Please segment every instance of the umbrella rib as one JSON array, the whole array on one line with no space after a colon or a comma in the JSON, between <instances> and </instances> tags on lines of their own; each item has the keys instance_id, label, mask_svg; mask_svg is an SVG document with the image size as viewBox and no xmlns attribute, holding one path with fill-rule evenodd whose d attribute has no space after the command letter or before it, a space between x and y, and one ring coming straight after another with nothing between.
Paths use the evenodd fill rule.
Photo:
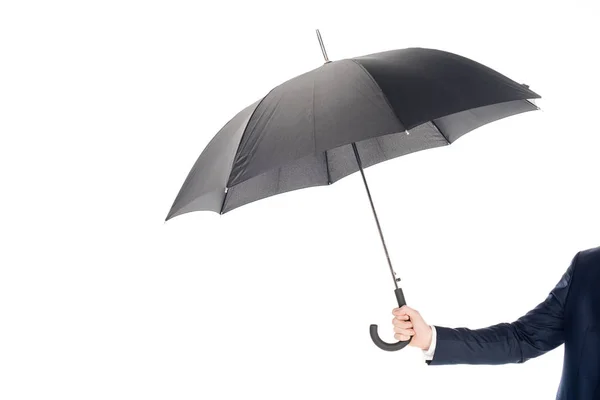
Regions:
<instances>
[{"instance_id":1,"label":"umbrella rib","mask_svg":"<svg viewBox=\"0 0 600 400\"><path fill-rule=\"evenodd\" d=\"M329 170L328 154L326 149L325 152L325 160L327 175L327 181L328 185L332 183L331 181L330 168Z\"/></svg>"},{"instance_id":2,"label":"umbrella rib","mask_svg":"<svg viewBox=\"0 0 600 400\"><path fill-rule=\"evenodd\" d=\"M227 187L225 187L224 192L224 196L220 211L219 210L219 214L221 214L222 216L224 208L228 192L229 191Z\"/></svg>"},{"instance_id":3,"label":"umbrella rib","mask_svg":"<svg viewBox=\"0 0 600 400\"><path fill-rule=\"evenodd\" d=\"M240 151L240 146L245 137L247 133L248 126L253 117L260 106L269 94L271 94L277 87L272 88L263 98L258 101L256 106L250 115L247 121L243 131L240 137L236 151L232 161L232 166L228 177L225 185L224 192L225 192L221 208L219 211L219 214L223 215L226 200L229 189L227 186L232 177L231 174L233 172L233 168Z\"/></svg>"},{"instance_id":4,"label":"umbrella rib","mask_svg":"<svg viewBox=\"0 0 600 400\"><path fill-rule=\"evenodd\" d=\"M448 138L444 134L438 126L434 121L435 120L432 120L430 121L435 128L447 142L448 145L452 144L451 143Z\"/></svg>"},{"instance_id":5,"label":"umbrella rib","mask_svg":"<svg viewBox=\"0 0 600 400\"><path fill-rule=\"evenodd\" d=\"M248 133L248 127L254 116L259 108L268 96L277 89L280 85L271 89L263 98L258 101L256 106L250 115L247 121L243 131L240 137L236 151L232 161L232 167L227 180L226 184L226 188L232 178L231 174L232 174L234 168L240 152L240 147L243 141Z\"/></svg>"},{"instance_id":6,"label":"umbrella rib","mask_svg":"<svg viewBox=\"0 0 600 400\"><path fill-rule=\"evenodd\" d=\"M312 95L312 109L313 131L313 141L315 152L318 147L316 141L317 143L316 134L316 125L315 102L315 81L313 78ZM325 150L325 162L327 174L327 183L328 185L332 183L329 168L327 150ZM318 36L319 34L317 29Z\"/></svg>"},{"instance_id":7,"label":"umbrella rib","mask_svg":"<svg viewBox=\"0 0 600 400\"><path fill-rule=\"evenodd\" d=\"M360 63L354 59L349 60L352 61L363 70L366 75L367 75L374 85L380 92L383 98L390 110L394 117L396 118L402 129L407 130L405 124L401 120L395 110L392 106L387 96L383 91L381 87L375 79L367 69Z\"/></svg>"}]
</instances>

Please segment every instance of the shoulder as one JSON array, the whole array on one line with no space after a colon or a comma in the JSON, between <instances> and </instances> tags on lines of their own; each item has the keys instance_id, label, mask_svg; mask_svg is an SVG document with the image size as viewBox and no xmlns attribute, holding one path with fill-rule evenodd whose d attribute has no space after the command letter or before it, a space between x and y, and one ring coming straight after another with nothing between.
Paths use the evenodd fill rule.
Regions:
<instances>
[{"instance_id":1,"label":"shoulder","mask_svg":"<svg viewBox=\"0 0 600 400\"><path fill-rule=\"evenodd\" d=\"M600 247L595 247L597 248L593 248L581 251L576 255L575 261L579 267L586 266L600 268Z\"/></svg>"},{"instance_id":2,"label":"shoulder","mask_svg":"<svg viewBox=\"0 0 600 400\"><path fill-rule=\"evenodd\" d=\"M598 247L580 251L573 260L572 266L574 273L578 280L582 280L586 281L590 280L595 281L600 278L600 247Z\"/></svg>"}]
</instances>

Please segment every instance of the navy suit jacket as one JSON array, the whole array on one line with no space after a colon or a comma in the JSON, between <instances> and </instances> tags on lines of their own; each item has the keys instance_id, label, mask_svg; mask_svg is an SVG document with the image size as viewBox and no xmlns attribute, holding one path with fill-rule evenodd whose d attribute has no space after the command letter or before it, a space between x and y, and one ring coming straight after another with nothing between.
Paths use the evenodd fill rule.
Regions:
<instances>
[{"instance_id":1,"label":"navy suit jacket","mask_svg":"<svg viewBox=\"0 0 600 400\"><path fill-rule=\"evenodd\" d=\"M433 359L427 363L431 365L464 364L494 364L521 363L545 353L564 343L564 358L562 375L556 400L600 400L600 247L578 253L556 286L543 302L513 323L504 323L481 329L473 330L465 328L454 329L436 326L437 342Z\"/></svg>"}]
</instances>

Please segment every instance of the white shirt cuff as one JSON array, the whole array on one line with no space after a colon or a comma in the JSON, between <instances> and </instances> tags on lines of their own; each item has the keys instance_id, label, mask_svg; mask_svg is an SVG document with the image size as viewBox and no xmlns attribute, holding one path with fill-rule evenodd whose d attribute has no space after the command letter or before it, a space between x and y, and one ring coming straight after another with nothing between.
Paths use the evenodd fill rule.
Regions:
<instances>
[{"instance_id":1,"label":"white shirt cuff","mask_svg":"<svg viewBox=\"0 0 600 400\"><path fill-rule=\"evenodd\" d=\"M435 326L431 325L432 333L432 337L431 344L428 350L423 350L424 357L426 361L431 360L433 359L435 351L437 340L437 335Z\"/></svg>"}]
</instances>

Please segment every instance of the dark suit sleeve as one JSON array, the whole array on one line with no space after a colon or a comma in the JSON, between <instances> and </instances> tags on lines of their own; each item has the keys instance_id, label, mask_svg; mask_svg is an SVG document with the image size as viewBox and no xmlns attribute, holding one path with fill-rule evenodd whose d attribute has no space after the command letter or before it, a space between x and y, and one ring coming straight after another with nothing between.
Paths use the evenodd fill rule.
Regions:
<instances>
[{"instance_id":1,"label":"dark suit sleeve","mask_svg":"<svg viewBox=\"0 0 600 400\"><path fill-rule=\"evenodd\" d=\"M437 336L437 342L433 359L427 363L433 365L462 364L494 364L521 363L545 353L564 343L564 315L565 305L577 260L576 255L570 266L555 287L543 302L513 323L504 323L481 329L473 330L466 328L459 328L455 329L436 326Z\"/></svg>"}]
</instances>

